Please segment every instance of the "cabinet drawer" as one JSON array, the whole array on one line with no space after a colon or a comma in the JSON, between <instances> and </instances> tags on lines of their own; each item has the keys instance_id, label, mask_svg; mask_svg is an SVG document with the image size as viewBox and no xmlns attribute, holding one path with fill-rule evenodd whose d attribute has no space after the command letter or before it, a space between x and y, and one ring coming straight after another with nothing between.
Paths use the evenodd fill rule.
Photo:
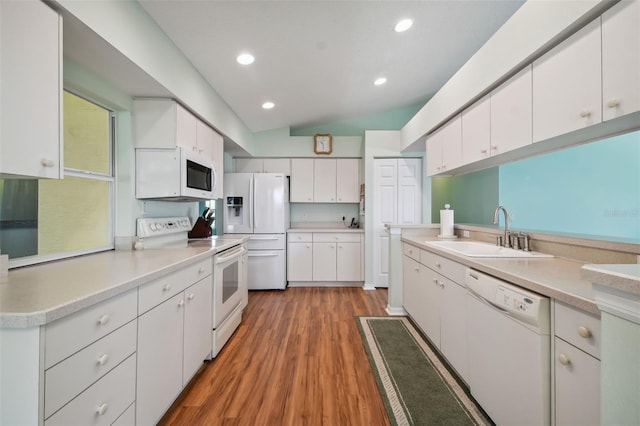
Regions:
<instances>
[{"instance_id":1,"label":"cabinet drawer","mask_svg":"<svg viewBox=\"0 0 640 426\"><path fill-rule=\"evenodd\" d=\"M134 354L69 403L45 421L45 426L92 425L110 425L134 402L135 396L136 358Z\"/></svg>"},{"instance_id":2,"label":"cabinet drawer","mask_svg":"<svg viewBox=\"0 0 640 426\"><path fill-rule=\"evenodd\" d=\"M54 366L45 372L45 419L52 414L90 385L107 373L133 353L136 349L137 327L137 321L132 321Z\"/></svg>"},{"instance_id":3,"label":"cabinet drawer","mask_svg":"<svg viewBox=\"0 0 640 426\"><path fill-rule=\"evenodd\" d=\"M132 320L137 316L137 290L133 290L110 299L97 305L90 307L49 324L45 328L45 368L49 368L60 361Z\"/></svg>"},{"instance_id":4,"label":"cabinet drawer","mask_svg":"<svg viewBox=\"0 0 640 426\"><path fill-rule=\"evenodd\" d=\"M419 263L420 259L420 249L416 247L406 243L404 243L403 246L403 254L414 260L418 261Z\"/></svg>"},{"instance_id":5,"label":"cabinet drawer","mask_svg":"<svg viewBox=\"0 0 640 426\"><path fill-rule=\"evenodd\" d=\"M128 426L135 425L135 403L132 403L126 410L123 414L118 417L114 423L112 423L112 426Z\"/></svg>"},{"instance_id":6,"label":"cabinet drawer","mask_svg":"<svg viewBox=\"0 0 640 426\"><path fill-rule=\"evenodd\" d=\"M570 343L600 360L600 346L601 342L600 323L600 318L594 315L568 306L556 301L555 304L555 335Z\"/></svg>"},{"instance_id":7,"label":"cabinet drawer","mask_svg":"<svg viewBox=\"0 0 640 426\"><path fill-rule=\"evenodd\" d=\"M247 244L247 248L250 250L284 250L286 247L286 235L282 234L254 234L249 237Z\"/></svg>"},{"instance_id":8,"label":"cabinet drawer","mask_svg":"<svg viewBox=\"0 0 640 426\"><path fill-rule=\"evenodd\" d=\"M212 274L213 264L212 258L208 258L195 264L158 279L139 288L139 294L138 311L140 315L169 298L177 294L196 282L205 277Z\"/></svg>"},{"instance_id":9,"label":"cabinet drawer","mask_svg":"<svg viewBox=\"0 0 640 426\"><path fill-rule=\"evenodd\" d=\"M313 233L313 242L360 242L360 233Z\"/></svg>"},{"instance_id":10,"label":"cabinet drawer","mask_svg":"<svg viewBox=\"0 0 640 426\"><path fill-rule=\"evenodd\" d=\"M425 250L420 250L420 263L439 273L457 283L464 283L465 266Z\"/></svg>"},{"instance_id":11,"label":"cabinet drawer","mask_svg":"<svg viewBox=\"0 0 640 426\"><path fill-rule=\"evenodd\" d=\"M288 236L288 241L291 242L312 242L313 240L313 234L308 232L304 232L306 233L289 233Z\"/></svg>"}]
</instances>

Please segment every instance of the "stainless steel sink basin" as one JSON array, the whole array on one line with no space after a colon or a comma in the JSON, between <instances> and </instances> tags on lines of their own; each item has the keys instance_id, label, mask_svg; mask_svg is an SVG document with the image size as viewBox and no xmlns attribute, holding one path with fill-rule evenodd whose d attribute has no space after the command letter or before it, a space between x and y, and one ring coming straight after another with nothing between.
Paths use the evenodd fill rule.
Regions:
<instances>
[{"instance_id":1,"label":"stainless steel sink basin","mask_svg":"<svg viewBox=\"0 0 640 426\"><path fill-rule=\"evenodd\" d=\"M553 255L538 252L517 250L498 246L493 244L474 241L465 241L448 240L444 241L424 241L425 245L434 247L454 252L466 256L472 257L495 258L552 258Z\"/></svg>"}]
</instances>

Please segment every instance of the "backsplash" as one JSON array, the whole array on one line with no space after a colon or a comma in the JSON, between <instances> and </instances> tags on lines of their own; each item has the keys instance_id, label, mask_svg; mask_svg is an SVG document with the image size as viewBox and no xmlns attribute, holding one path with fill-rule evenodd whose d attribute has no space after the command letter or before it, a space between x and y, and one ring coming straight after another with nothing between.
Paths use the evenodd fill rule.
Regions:
<instances>
[{"instance_id":1,"label":"backsplash","mask_svg":"<svg viewBox=\"0 0 640 426\"><path fill-rule=\"evenodd\" d=\"M359 221L359 204L355 203L290 203L290 221L294 223L319 222L341 222L344 215L345 221L348 225L353 217Z\"/></svg>"}]
</instances>

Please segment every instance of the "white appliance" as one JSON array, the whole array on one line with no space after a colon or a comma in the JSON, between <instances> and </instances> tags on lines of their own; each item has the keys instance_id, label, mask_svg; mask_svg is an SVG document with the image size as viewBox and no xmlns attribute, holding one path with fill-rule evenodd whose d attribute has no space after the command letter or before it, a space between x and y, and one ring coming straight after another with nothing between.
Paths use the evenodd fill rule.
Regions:
<instances>
[{"instance_id":1,"label":"white appliance","mask_svg":"<svg viewBox=\"0 0 640 426\"><path fill-rule=\"evenodd\" d=\"M200 200L213 200L217 182L215 166L212 160L191 151L182 147L178 147L174 149L158 149L144 148L136 149L136 199L155 199L181 201Z\"/></svg>"},{"instance_id":2,"label":"white appliance","mask_svg":"<svg viewBox=\"0 0 640 426\"><path fill-rule=\"evenodd\" d=\"M242 239L224 238L215 238L188 240L188 233L192 226L188 217L166 217L164 218L138 218L137 223L137 232L138 240L135 246L136 250L149 249L187 248L191 245L195 246L202 245L218 250L213 257L212 296L212 341L206 343L211 345L211 351L207 359L211 359L217 355L239 325L241 321L242 312L247 303L247 287L246 283L247 271L247 265L246 258L247 248Z\"/></svg>"},{"instance_id":3,"label":"white appliance","mask_svg":"<svg viewBox=\"0 0 640 426\"><path fill-rule=\"evenodd\" d=\"M244 307L242 290L246 290L242 281L246 275L243 271L244 266L243 257L247 250L246 246L242 244L218 253L214 257L213 299L214 303L213 316L213 334L212 357L216 356L240 324L242 312Z\"/></svg>"},{"instance_id":4,"label":"white appliance","mask_svg":"<svg viewBox=\"0 0 640 426\"><path fill-rule=\"evenodd\" d=\"M284 174L272 173L253 174L249 173L225 173L224 198L224 234L249 234L248 249L248 290L286 289L286 232L289 226L289 189L288 180Z\"/></svg>"},{"instance_id":5,"label":"white appliance","mask_svg":"<svg viewBox=\"0 0 640 426\"><path fill-rule=\"evenodd\" d=\"M468 268L465 274L467 296L468 358L471 362L468 377L470 392L495 423L499 425L549 425L551 420L550 409L550 316L549 299Z\"/></svg>"}]
</instances>

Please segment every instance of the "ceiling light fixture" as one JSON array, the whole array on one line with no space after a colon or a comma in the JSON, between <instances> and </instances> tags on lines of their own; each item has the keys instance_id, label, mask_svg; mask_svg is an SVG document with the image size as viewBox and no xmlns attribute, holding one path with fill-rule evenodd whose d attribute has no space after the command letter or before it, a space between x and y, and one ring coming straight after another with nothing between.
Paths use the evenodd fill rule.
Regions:
<instances>
[{"instance_id":1,"label":"ceiling light fixture","mask_svg":"<svg viewBox=\"0 0 640 426\"><path fill-rule=\"evenodd\" d=\"M379 86L385 84L387 80L385 77L379 77L374 81L374 85Z\"/></svg>"},{"instance_id":2,"label":"ceiling light fixture","mask_svg":"<svg viewBox=\"0 0 640 426\"><path fill-rule=\"evenodd\" d=\"M262 108L265 109L270 109L274 108L275 104L272 102L266 102L262 104Z\"/></svg>"},{"instance_id":3,"label":"ceiling light fixture","mask_svg":"<svg viewBox=\"0 0 640 426\"><path fill-rule=\"evenodd\" d=\"M249 65L253 63L255 59L254 56L248 53L244 53L239 55L238 55L237 59L236 59L239 64L245 65Z\"/></svg>"},{"instance_id":4,"label":"ceiling light fixture","mask_svg":"<svg viewBox=\"0 0 640 426\"><path fill-rule=\"evenodd\" d=\"M413 22L411 19L404 19L400 21L395 25L394 30L399 33L402 32L406 31L412 26Z\"/></svg>"}]
</instances>

